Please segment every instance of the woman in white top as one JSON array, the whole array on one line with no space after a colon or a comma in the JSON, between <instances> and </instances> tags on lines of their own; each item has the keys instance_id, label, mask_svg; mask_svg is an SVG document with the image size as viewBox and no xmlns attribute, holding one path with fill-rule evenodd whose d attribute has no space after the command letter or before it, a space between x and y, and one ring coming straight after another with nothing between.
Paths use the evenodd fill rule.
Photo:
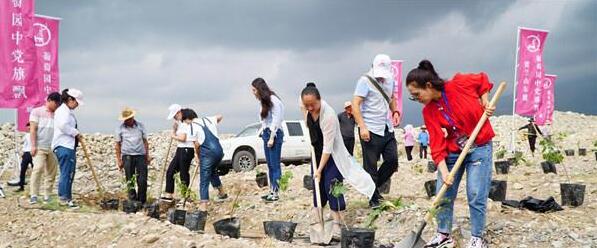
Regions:
<instances>
[{"instance_id":1,"label":"woman in white top","mask_svg":"<svg viewBox=\"0 0 597 248\"><path fill-rule=\"evenodd\" d=\"M282 124L284 116L284 106L279 97L272 91L271 91L264 79L256 78L251 85L252 93L260 103L260 119L262 127L262 137L264 145L264 151L267 162L270 188L270 192L261 198L270 203L279 199L278 192L278 181L281 176L281 152L284 133L282 129Z\"/></svg>"},{"instance_id":2,"label":"woman in white top","mask_svg":"<svg viewBox=\"0 0 597 248\"><path fill-rule=\"evenodd\" d=\"M317 163L315 167L316 171L312 173L317 183L315 185L320 188L322 205L329 204L333 214L334 222L334 233L337 234L340 229L341 218L340 211L346 210L346 204L343 196L336 198L331 194L331 190L335 181L345 181L370 200L373 196L376 186L372 179L364 169L359 165L349 153L344 144L340 129L340 125L336 114L332 107L322 100L319 92L315 85L311 83L303 89L301 95L303 104L306 111L305 121L309 130L310 141L314 151ZM317 202L314 194L314 206L317 207Z\"/></svg>"},{"instance_id":3,"label":"woman in white top","mask_svg":"<svg viewBox=\"0 0 597 248\"><path fill-rule=\"evenodd\" d=\"M71 208L79 208L72 199L72 186L75 174L76 164L76 149L78 144L78 140L82 139L80 133L77 129L77 121L73 111L80 105L83 105L83 96L82 92L76 89L66 89L61 93L62 103L59 108L55 111L54 118L54 129L52 143L52 148L59 163L60 171L58 190L58 194L61 204L67 205ZM36 202L38 199L31 199L31 202Z\"/></svg>"},{"instance_id":4,"label":"woman in white top","mask_svg":"<svg viewBox=\"0 0 597 248\"><path fill-rule=\"evenodd\" d=\"M189 168L198 148L197 139L197 134L200 127L192 121L198 116L192 109L180 109L182 122L178 128L171 134L171 138L178 141L176 153L169 166L166 173L166 183L165 196L162 197L163 200L171 201L173 199L172 195L174 192L175 185L174 174L179 173L181 182L188 187L190 183L190 179Z\"/></svg>"}]
</instances>

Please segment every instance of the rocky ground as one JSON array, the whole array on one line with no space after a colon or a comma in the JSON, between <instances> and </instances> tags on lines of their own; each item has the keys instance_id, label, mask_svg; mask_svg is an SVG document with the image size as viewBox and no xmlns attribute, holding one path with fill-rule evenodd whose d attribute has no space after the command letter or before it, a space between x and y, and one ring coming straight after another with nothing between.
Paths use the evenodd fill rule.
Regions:
<instances>
[{"instance_id":1,"label":"rocky ground","mask_svg":"<svg viewBox=\"0 0 597 248\"><path fill-rule=\"evenodd\" d=\"M309 171L308 165L288 166L282 169L294 173L289 189L281 194L281 201L269 205L259 199L266 190L258 188L255 182L255 172L230 173L222 178L232 197L240 190L238 204L234 214L241 219L241 239L232 239L215 234L212 223L227 216L232 204L231 199L211 205L205 234L194 233L184 227L170 224L162 214L162 220L151 219L141 212L134 214L126 214L121 211L102 211L95 203L98 197L91 174L80 151L74 187L75 197L83 206L80 210L71 211L55 206L47 206L49 210L33 209L27 203L26 192L20 195L4 185L12 170L7 171L1 178L8 198L0 199L0 247L309 247L308 237L311 218L311 193L302 187L302 179ZM557 144L568 149L588 148L588 155L566 157L562 165L558 165L558 174L542 174L540 155L531 156L522 134L517 134L517 150L522 151L527 162L512 168L507 176L494 173L494 179L508 181L507 199L520 200L529 195L543 199L552 196L561 204L559 183L572 182L586 185L584 204L575 208L564 206L564 211L542 214L529 211L502 207L501 203L490 200L486 236L492 247L597 247L597 164L593 144L597 139L597 116L588 116L572 113L556 112L552 134L567 133L566 137ZM435 174L426 172L427 160L406 161L403 146L399 146L400 169L392 178L391 190L386 199L402 198L404 206L398 210L383 213L376 223L376 245L388 247L399 241L413 228L429 206L431 201L426 195L423 185L425 181L435 178ZM123 191L122 178L114 163L112 136L91 133L87 137L92 162L107 192L116 193ZM165 134L150 135L151 153L154 158L150 166L150 196L157 197L159 170L163 166L168 143ZM284 220L298 223L294 241L290 244L264 237L262 223L266 220ZM364 197L351 190L347 193L348 207L345 217L348 226L362 226L367 215L371 212ZM524 119L507 116L491 118L497 134L495 152L510 142L510 127L520 127L526 123ZM470 235L468 211L463 183L460 188L455 211L456 221L455 232L464 244ZM8 163L11 152L12 125L6 124L0 127L0 164ZM432 234L435 225L429 225L423 236L429 238ZM262 171L266 170L263 164L258 169Z\"/></svg>"}]
</instances>

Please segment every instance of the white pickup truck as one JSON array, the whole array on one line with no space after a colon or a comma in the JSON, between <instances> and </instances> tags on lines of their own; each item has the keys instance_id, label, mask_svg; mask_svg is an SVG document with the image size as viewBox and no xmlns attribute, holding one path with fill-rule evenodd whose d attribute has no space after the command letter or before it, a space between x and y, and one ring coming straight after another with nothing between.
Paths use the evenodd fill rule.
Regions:
<instances>
[{"instance_id":1,"label":"white pickup truck","mask_svg":"<svg viewBox=\"0 0 597 248\"><path fill-rule=\"evenodd\" d=\"M261 129L261 123L254 123L247 126L234 137L220 141L224 151L224 157L218 168L219 175L224 175L228 173L231 168L238 172L241 171L250 171L259 163L266 163L262 138L260 137ZM283 130L284 134L281 157L281 162L286 165L292 164L296 165L309 162L311 158L311 147L308 136L308 130L303 120L283 121Z\"/></svg>"}]
</instances>

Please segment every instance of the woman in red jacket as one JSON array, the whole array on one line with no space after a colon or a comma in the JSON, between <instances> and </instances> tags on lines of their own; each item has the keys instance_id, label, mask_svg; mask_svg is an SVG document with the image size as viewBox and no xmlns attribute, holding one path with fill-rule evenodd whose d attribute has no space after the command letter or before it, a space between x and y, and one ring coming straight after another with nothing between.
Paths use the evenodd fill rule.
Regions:
<instances>
[{"instance_id":1,"label":"woman in red jacket","mask_svg":"<svg viewBox=\"0 0 597 248\"><path fill-rule=\"evenodd\" d=\"M441 204L437 215L438 223L438 232L435 236L425 247L454 247L455 243L450 234L452 226L454 200L458 191L458 187L465 170L467 174L466 178L467 196L470 212L471 230L472 237L467 247L488 247L483 238L483 234L485 225L487 200L490 188L492 171L492 140L494 133L489 120L485 123L475 140L474 146L467 155L460 169L455 175L453 179L448 178L448 174L454 165L467 140L484 112L492 116L495 107L489 107L488 94L492 87L486 73L472 74L463 74L457 73L451 80L445 81L439 77L431 63L427 60L422 60L418 67L409 72L406 79L406 85L411 95L410 99L418 101L424 105L423 112L424 121L430 136L431 156L438 167L437 192L444 183L450 186Z\"/></svg>"}]
</instances>

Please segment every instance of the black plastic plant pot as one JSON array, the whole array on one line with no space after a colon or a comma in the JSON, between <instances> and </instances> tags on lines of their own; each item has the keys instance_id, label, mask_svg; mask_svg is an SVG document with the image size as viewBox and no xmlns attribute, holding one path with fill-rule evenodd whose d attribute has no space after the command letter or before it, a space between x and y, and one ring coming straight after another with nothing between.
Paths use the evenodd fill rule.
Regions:
<instances>
[{"instance_id":1,"label":"black plastic plant pot","mask_svg":"<svg viewBox=\"0 0 597 248\"><path fill-rule=\"evenodd\" d=\"M160 206L159 202L155 202L147 206L147 216L152 218L159 219L160 217Z\"/></svg>"},{"instance_id":2,"label":"black plastic plant pot","mask_svg":"<svg viewBox=\"0 0 597 248\"><path fill-rule=\"evenodd\" d=\"M105 210L118 210L119 204L119 199L103 199L105 200L101 200L100 205L101 208Z\"/></svg>"},{"instance_id":3,"label":"black plastic plant pot","mask_svg":"<svg viewBox=\"0 0 597 248\"><path fill-rule=\"evenodd\" d=\"M171 223L176 225L180 225L184 226L185 224L186 214L186 210L178 209L170 209L168 212L168 219Z\"/></svg>"},{"instance_id":4,"label":"black plastic plant pot","mask_svg":"<svg viewBox=\"0 0 597 248\"><path fill-rule=\"evenodd\" d=\"M494 201L504 201L506 197L507 187L507 181L496 180L492 180L491 183L489 195L489 198L493 200Z\"/></svg>"},{"instance_id":5,"label":"black plastic plant pot","mask_svg":"<svg viewBox=\"0 0 597 248\"><path fill-rule=\"evenodd\" d=\"M574 156L575 151L573 150L575 149L566 149L565 151L565 155L568 156Z\"/></svg>"},{"instance_id":6,"label":"black plastic plant pot","mask_svg":"<svg viewBox=\"0 0 597 248\"><path fill-rule=\"evenodd\" d=\"M122 206L122 210L126 213L135 213L140 210L141 210L143 206L141 202L132 200L124 200Z\"/></svg>"},{"instance_id":7,"label":"black plastic plant pot","mask_svg":"<svg viewBox=\"0 0 597 248\"><path fill-rule=\"evenodd\" d=\"M428 197L430 198L435 196L436 194L436 180L430 180L425 182L424 187Z\"/></svg>"},{"instance_id":8,"label":"black plastic plant pot","mask_svg":"<svg viewBox=\"0 0 597 248\"><path fill-rule=\"evenodd\" d=\"M258 187L263 188L268 186L268 177L266 173L260 173L256 175L256 180Z\"/></svg>"},{"instance_id":9,"label":"black plastic plant pot","mask_svg":"<svg viewBox=\"0 0 597 248\"><path fill-rule=\"evenodd\" d=\"M205 211L197 211L193 212L187 212L186 215L184 225L186 227L190 230L193 231L204 231L205 226L207 219L208 213Z\"/></svg>"},{"instance_id":10,"label":"black plastic plant pot","mask_svg":"<svg viewBox=\"0 0 597 248\"><path fill-rule=\"evenodd\" d=\"M220 220L214 223L213 224L216 233L221 235L228 236L232 238L239 238L240 236L240 220L234 217L232 218L228 218Z\"/></svg>"},{"instance_id":11,"label":"black plastic plant pot","mask_svg":"<svg viewBox=\"0 0 597 248\"><path fill-rule=\"evenodd\" d=\"M580 206L583 204L585 191L586 186L581 184L569 184L561 183L560 186L560 191L561 195L562 205L567 206L571 206L575 207Z\"/></svg>"},{"instance_id":12,"label":"black plastic plant pot","mask_svg":"<svg viewBox=\"0 0 597 248\"><path fill-rule=\"evenodd\" d=\"M308 190L313 190L314 188L314 183L313 179L311 175L305 175L303 178L303 187Z\"/></svg>"},{"instance_id":13,"label":"black plastic plant pot","mask_svg":"<svg viewBox=\"0 0 597 248\"><path fill-rule=\"evenodd\" d=\"M281 221L264 221L263 224L265 233L269 236L281 241L288 242L292 242L297 223Z\"/></svg>"},{"instance_id":14,"label":"black plastic plant pot","mask_svg":"<svg viewBox=\"0 0 597 248\"><path fill-rule=\"evenodd\" d=\"M543 170L544 174L552 173L557 174L556 165L553 163L546 161L542 162L541 161L541 166Z\"/></svg>"},{"instance_id":15,"label":"black plastic plant pot","mask_svg":"<svg viewBox=\"0 0 597 248\"><path fill-rule=\"evenodd\" d=\"M432 173L434 173L436 170L437 169L435 163L433 161L429 161L427 165L427 172Z\"/></svg>"},{"instance_id":16,"label":"black plastic plant pot","mask_svg":"<svg viewBox=\"0 0 597 248\"><path fill-rule=\"evenodd\" d=\"M579 148L578 151L579 156L586 156L587 152L587 149L583 148Z\"/></svg>"},{"instance_id":17,"label":"black plastic plant pot","mask_svg":"<svg viewBox=\"0 0 597 248\"><path fill-rule=\"evenodd\" d=\"M341 248L351 248L355 247L364 248L369 248L373 247L375 239L375 230L371 229L361 228L343 228L341 231Z\"/></svg>"},{"instance_id":18,"label":"black plastic plant pot","mask_svg":"<svg viewBox=\"0 0 597 248\"><path fill-rule=\"evenodd\" d=\"M389 194L391 187L391 179L388 179L384 184L379 187L379 189L378 189L380 194Z\"/></svg>"},{"instance_id":19,"label":"black plastic plant pot","mask_svg":"<svg viewBox=\"0 0 597 248\"><path fill-rule=\"evenodd\" d=\"M497 174L508 174L511 163L507 160L501 160L495 162L495 169Z\"/></svg>"}]
</instances>

